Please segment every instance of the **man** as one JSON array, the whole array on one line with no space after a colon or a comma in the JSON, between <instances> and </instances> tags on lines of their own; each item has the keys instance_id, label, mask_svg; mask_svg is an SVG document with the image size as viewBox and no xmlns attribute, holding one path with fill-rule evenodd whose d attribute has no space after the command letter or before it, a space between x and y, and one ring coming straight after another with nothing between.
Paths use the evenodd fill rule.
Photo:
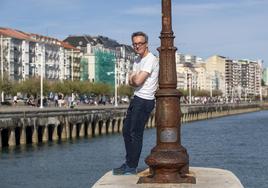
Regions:
<instances>
[{"instance_id":1,"label":"man","mask_svg":"<svg viewBox=\"0 0 268 188\"><path fill-rule=\"evenodd\" d=\"M142 148L144 127L155 105L155 93L158 86L159 64L156 57L149 51L148 46L148 37L145 33L141 32L136 32L132 34L132 41L133 47L138 56L137 60L134 63L133 68L133 72L129 74L129 84L135 88L134 94L134 98L132 99L128 108L126 118L124 122L123 133L124 140L126 153L126 159L125 163L118 168L113 169L113 175L128 175L137 173L137 168Z\"/></svg>"}]
</instances>

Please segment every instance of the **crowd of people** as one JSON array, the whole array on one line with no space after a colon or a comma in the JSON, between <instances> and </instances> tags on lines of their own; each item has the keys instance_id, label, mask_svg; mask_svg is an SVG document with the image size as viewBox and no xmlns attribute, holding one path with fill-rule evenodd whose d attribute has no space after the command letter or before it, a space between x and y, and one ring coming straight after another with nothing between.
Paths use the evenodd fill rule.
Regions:
<instances>
[{"instance_id":1,"label":"crowd of people","mask_svg":"<svg viewBox=\"0 0 268 188\"><path fill-rule=\"evenodd\" d=\"M229 97L219 96L210 97L206 96L192 96L190 101L190 97L188 96L182 96L180 99L181 104L220 104L233 103L250 102L253 100L250 98L242 98L244 99L237 97L232 97L234 98Z\"/></svg>"},{"instance_id":2,"label":"crowd of people","mask_svg":"<svg viewBox=\"0 0 268 188\"><path fill-rule=\"evenodd\" d=\"M43 96L43 106L46 107L67 107L72 108L78 105L92 105L96 106L101 105L113 105L115 104L115 100L114 96L102 95L97 95L99 96L93 95L90 96L86 95L81 95L75 94L69 95L65 95L62 93L51 93L47 96ZM13 103L9 102L10 106L11 104L15 106L20 105L24 105L36 107L40 107L41 101L40 96L38 96L28 95L27 97L23 97L15 95L16 96L13 96L12 102ZM130 99L126 96L118 96L118 104L128 104Z\"/></svg>"},{"instance_id":3,"label":"crowd of people","mask_svg":"<svg viewBox=\"0 0 268 188\"><path fill-rule=\"evenodd\" d=\"M80 95L76 94L70 95L65 95L61 93L57 93L53 94L52 93L47 96L43 96L43 107L68 107L72 108L78 105L90 105L94 106L103 105L115 105L115 100L114 96L102 95L94 96L96 95L87 96L89 95ZM252 98L243 99L236 97L232 98L228 98L221 96L207 97L209 96L192 96L190 101L190 96L183 96L179 99L181 104L218 104L235 103L248 102L252 102ZM40 96L34 97L33 95L29 95L25 98L14 95L12 101L12 105L24 105L36 107L40 107L41 101ZM118 104L129 104L130 98L126 96L118 96Z\"/></svg>"}]
</instances>

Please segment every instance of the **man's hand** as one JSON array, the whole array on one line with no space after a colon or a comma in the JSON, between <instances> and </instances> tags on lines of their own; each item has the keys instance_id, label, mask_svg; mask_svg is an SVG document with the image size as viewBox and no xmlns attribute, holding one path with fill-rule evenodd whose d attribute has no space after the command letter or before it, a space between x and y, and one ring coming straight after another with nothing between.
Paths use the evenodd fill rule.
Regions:
<instances>
[{"instance_id":1,"label":"man's hand","mask_svg":"<svg viewBox=\"0 0 268 188\"><path fill-rule=\"evenodd\" d=\"M142 85L149 76L150 74L148 72L144 71L141 71L137 73L136 72L130 73L129 78L129 83L132 87L133 86L137 87Z\"/></svg>"},{"instance_id":2,"label":"man's hand","mask_svg":"<svg viewBox=\"0 0 268 188\"><path fill-rule=\"evenodd\" d=\"M133 79L133 76L137 73L135 72L129 72L128 81L129 79L129 85L134 86L136 85L133 85L132 77Z\"/></svg>"}]
</instances>

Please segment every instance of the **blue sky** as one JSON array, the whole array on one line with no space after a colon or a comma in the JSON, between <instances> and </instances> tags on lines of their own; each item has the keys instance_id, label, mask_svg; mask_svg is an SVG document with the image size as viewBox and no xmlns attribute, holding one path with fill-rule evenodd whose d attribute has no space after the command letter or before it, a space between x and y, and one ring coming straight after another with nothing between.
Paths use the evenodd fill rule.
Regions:
<instances>
[{"instance_id":1,"label":"blue sky","mask_svg":"<svg viewBox=\"0 0 268 188\"><path fill-rule=\"evenodd\" d=\"M151 52L157 53L156 49L160 44L159 36L161 31L161 0L0 0L0 26L13 28L28 32L51 36L59 39L63 39L72 34L76 34L103 35L116 40L120 43L131 44L130 36L133 31L141 30L147 32L149 36ZM172 9L173 29L175 37L175 44L179 52L195 55L204 58L217 54L234 59L244 58L253 60L260 59L264 59L264 66L268 68L268 13L267 9L268 5L268 0L176 0L172 0Z\"/></svg>"}]
</instances>

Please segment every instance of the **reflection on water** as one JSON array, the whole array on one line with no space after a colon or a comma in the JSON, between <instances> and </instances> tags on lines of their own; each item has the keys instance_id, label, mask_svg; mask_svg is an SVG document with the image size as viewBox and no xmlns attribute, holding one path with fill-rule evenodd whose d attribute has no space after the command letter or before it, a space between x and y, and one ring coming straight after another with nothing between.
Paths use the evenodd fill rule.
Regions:
<instances>
[{"instance_id":1,"label":"reflection on water","mask_svg":"<svg viewBox=\"0 0 268 188\"><path fill-rule=\"evenodd\" d=\"M102 136L94 138L77 139L64 142L54 142L36 145L29 145L0 150L0 188L20 188L24 187L31 188L59 188L90 187L105 173L115 167L119 166L124 160L124 151L123 140L120 134L113 134L115 135ZM182 143L187 149L190 156L190 166L214 167L228 169L235 173L239 178L244 186L248 188L262 188L267 187L266 185L268 170L268 139L267 135L268 129L268 111L261 111L263 112L252 113L209 120L189 123L182 126ZM144 141L144 146L139 167L140 169L147 168L144 159L150 152L156 141L154 129L145 130Z\"/></svg>"}]
</instances>

